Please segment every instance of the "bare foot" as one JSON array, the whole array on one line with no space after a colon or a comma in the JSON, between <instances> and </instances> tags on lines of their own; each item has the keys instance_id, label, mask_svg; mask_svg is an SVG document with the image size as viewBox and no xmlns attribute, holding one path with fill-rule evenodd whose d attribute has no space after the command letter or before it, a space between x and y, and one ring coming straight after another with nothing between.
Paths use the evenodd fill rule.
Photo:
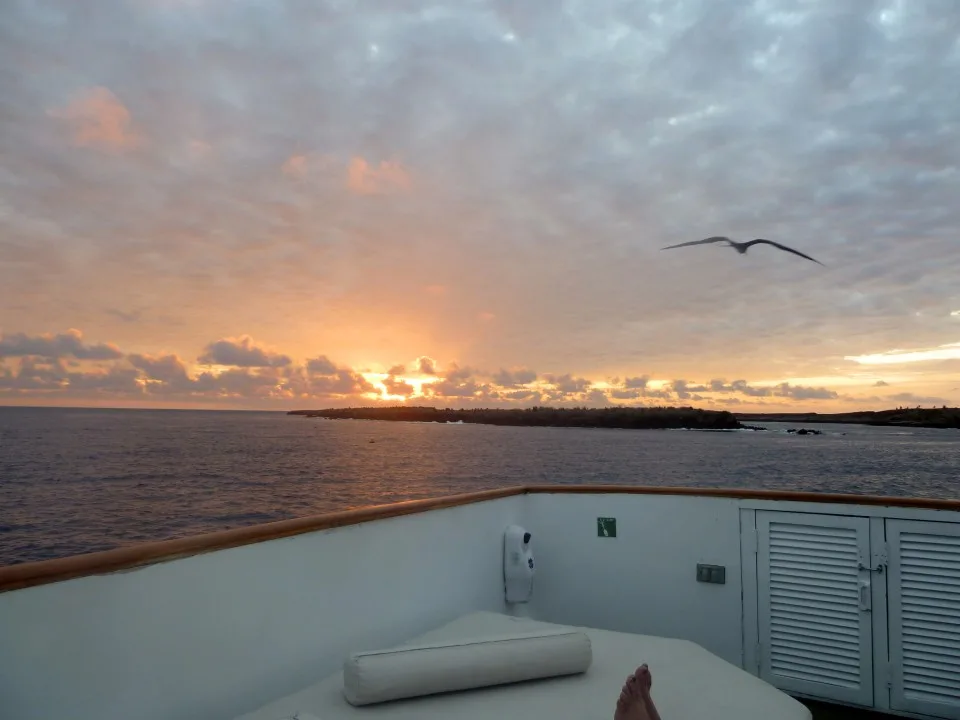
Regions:
<instances>
[{"instance_id":1,"label":"bare foot","mask_svg":"<svg viewBox=\"0 0 960 720\"><path fill-rule=\"evenodd\" d=\"M652 687L652 675L647 665L643 663L633 674L637 681L640 689L645 694L649 695Z\"/></svg>"},{"instance_id":2,"label":"bare foot","mask_svg":"<svg viewBox=\"0 0 960 720\"><path fill-rule=\"evenodd\" d=\"M637 669L634 674L638 688L638 693L646 709L648 720L661 720L652 698L651 694L652 682L652 675L647 665L645 664Z\"/></svg>"},{"instance_id":3,"label":"bare foot","mask_svg":"<svg viewBox=\"0 0 960 720\"><path fill-rule=\"evenodd\" d=\"M649 692L643 689L643 682L635 673L627 678L619 696L613 720L655 720L650 716L647 704L644 700L644 693L649 697ZM641 666L645 670L647 666Z\"/></svg>"}]
</instances>

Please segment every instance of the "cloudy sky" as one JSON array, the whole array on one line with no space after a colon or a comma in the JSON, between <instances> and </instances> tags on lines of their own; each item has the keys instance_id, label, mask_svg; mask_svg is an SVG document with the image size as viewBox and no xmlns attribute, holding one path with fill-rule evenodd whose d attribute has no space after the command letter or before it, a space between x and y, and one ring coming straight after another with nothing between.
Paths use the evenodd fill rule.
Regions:
<instances>
[{"instance_id":1,"label":"cloudy sky","mask_svg":"<svg viewBox=\"0 0 960 720\"><path fill-rule=\"evenodd\" d=\"M960 4L953 0L565 0L561 2L369 0L6 0L0 23L0 404L286 408L405 402L451 406L673 404L736 409L837 410L960 403ZM761 245L744 256L720 245L659 251L666 245L717 235L772 238L810 254L827 267Z\"/></svg>"}]
</instances>

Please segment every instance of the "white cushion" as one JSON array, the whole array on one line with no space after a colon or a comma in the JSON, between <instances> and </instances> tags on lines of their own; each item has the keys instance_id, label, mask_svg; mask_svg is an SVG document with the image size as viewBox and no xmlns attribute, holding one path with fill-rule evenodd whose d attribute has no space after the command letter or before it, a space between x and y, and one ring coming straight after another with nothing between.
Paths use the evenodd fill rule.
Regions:
<instances>
[{"instance_id":1,"label":"white cushion","mask_svg":"<svg viewBox=\"0 0 960 720\"><path fill-rule=\"evenodd\" d=\"M399 699L585 672L593 661L590 638L582 631L563 629L529 632L408 646L351 654L343 664L343 694L352 705L365 705Z\"/></svg>"}]
</instances>

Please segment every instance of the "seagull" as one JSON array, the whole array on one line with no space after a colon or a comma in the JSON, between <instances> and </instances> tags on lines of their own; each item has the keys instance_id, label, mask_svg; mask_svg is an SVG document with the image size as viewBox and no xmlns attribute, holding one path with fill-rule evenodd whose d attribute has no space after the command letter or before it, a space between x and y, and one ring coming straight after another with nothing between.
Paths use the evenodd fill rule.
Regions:
<instances>
[{"instance_id":1,"label":"seagull","mask_svg":"<svg viewBox=\"0 0 960 720\"><path fill-rule=\"evenodd\" d=\"M723 236L715 236L706 239L682 243L662 248L662 250L697 245L724 242L741 254L745 254L750 247L757 244L765 244L770 245L782 250L799 256L812 261L818 264L824 265L823 263L801 252L778 243L764 239L756 239L745 242L737 242Z\"/></svg>"}]
</instances>

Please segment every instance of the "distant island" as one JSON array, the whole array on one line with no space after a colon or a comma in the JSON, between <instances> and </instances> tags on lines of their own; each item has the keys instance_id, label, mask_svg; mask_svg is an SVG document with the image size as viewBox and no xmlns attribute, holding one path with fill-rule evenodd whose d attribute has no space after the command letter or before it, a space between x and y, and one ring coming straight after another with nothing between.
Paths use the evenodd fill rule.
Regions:
<instances>
[{"instance_id":1,"label":"distant island","mask_svg":"<svg viewBox=\"0 0 960 720\"><path fill-rule=\"evenodd\" d=\"M291 411L287 414L330 419L352 419L421 422L487 424L505 426L566 427L595 428L732 430L744 428L731 412L669 407L643 408L613 407L609 408L564 408L536 407L524 409L460 409L400 406L396 407L370 407Z\"/></svg>"},{"instance_id":2,"label":"distant island","mask_svg":"<svg viewBox=\"0 0 960 720\"><path fill-rule=\"evenodd\" d=\"M892 410L825 414L821 413L733 413L726 411L705 410L688 407L650 407L566 408L536 407L521 409L457 409L422 406L335 408L313 410L293 410L286 414L316 418L449 423L466 423L514 426L644 429L732 430L741 429L762 430L766 429L741 423L754 422L859 424L881 426L944 428L960 428L960 408L899 408ZM800 434L820 434L817 430L792 430Z\"/></svg>"},{"instance_id":3,"label":"distant island","mask_svg":"<svg viewBox=\"0 0 960 720\"><path fill-rule=\"evenodd\" d=\"M818 413L737 413L736 418L741 421L754 422L817 423L836 423L881 426L940 428L942 429L955 428L960 429L960 408L899 408L890 410L824 414Z\"/></svg>"}]
</instances>

